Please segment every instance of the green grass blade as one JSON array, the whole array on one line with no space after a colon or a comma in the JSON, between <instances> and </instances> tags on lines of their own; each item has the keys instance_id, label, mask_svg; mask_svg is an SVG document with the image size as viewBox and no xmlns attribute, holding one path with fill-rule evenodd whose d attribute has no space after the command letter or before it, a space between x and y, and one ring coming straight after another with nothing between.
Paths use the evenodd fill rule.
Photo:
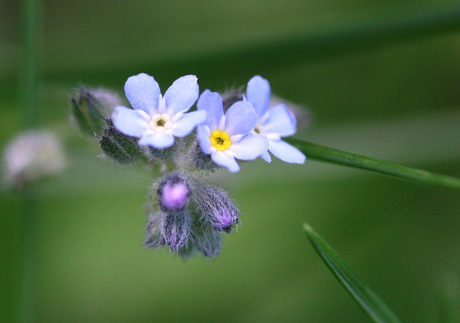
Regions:
<instances>
[{"instance_id":1,"label":"green grass blade","mask_svg":"<svg viewBox=\"0 0 460 323\"><path fill-rule=\"evenodd\" d=\"M429 185L442 186L456 189L460 189L460 179L453 177L434 173L409 167L386 161L368 157L347 152L291 138L287 138L286 141L301 150L309 159L357 168L370 171L392 176L402 179L409 180Z\"/></svg>"},{"instance_id":2,"label":"green grass blade","mask_svg":"<svg viewBox=\"0 0 460 323\"><path fill-rule=\"evenodd\" d=\"M371 290L367 285L347 264L308 224L304 224L304 228L311 243L321 258L337 279L369 317L375 322L382 323L392 323L401 322L396 316L380 298L380 297Z\"/></svg>"}]
</instances>

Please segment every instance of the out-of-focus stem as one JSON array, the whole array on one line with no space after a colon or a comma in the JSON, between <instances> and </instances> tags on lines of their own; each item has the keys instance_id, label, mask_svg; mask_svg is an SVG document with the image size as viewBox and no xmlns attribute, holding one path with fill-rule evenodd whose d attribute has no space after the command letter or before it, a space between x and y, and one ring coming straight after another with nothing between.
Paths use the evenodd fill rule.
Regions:
<instances>
[{"instance_id":1,"label":"out-of-focus stem","mask_svg":"<svg viewBox=\"0 0 460 323\"><path fill-rule=\"evenodd\" d=\"M15 316L17 322L26 323L35 322L35 284L37 261L36 244L37 246L37 204L37 194L36 189L31 187L26 189L20 193L21 213L18 231L20 236L20 263L18 297ZM21 0L20 17L22 44L22 54L19 75L19 105L23 112L23 126L28 129L36 127L37 122L39 102L38 93L38 64L39 22L39 0Z\"/></svg>"}]
</instances>

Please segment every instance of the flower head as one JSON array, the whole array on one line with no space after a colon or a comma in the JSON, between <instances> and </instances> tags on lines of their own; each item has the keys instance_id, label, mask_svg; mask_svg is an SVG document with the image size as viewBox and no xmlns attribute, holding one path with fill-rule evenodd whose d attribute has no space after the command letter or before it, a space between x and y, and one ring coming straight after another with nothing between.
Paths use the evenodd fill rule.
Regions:
<instances>
[{"instance_id":1,"label":"flower head","mask_svg":"<svg viewBox=\"0 0 460 323\"><path fill-rule=\"evenodd\" d=\"M186 113L197 100L199 92L196 76L192 75L183 76L176 80L166 92L164 96L161 95L160 89L158 84L153 77L143 73L129 77L125 84L125 94L134 109L130 109L123 106L117 106L112 114L112 118L115 128L126 135L140 138L138 144L142 146L150 146L158 149L162 149L170 147L174 144L174 137L183 137L189 134L195 127L206 119L206 113L203 111L198 111Z\"/></svg>"},{"instance_id":2,"label":"flower head","mask_svg":"<svg viewBox=\"0 0 460 323\"><path fill-rule=\"evenodd\" d=\"M227 111L224 116L222 98L218 93L207 90L202 93L197 103L197 107L198 111L206 111L207 115L206 121L197 127L197 134L201 149L206 154L210 155L212 159L217 165L225 167L231 172L237 172L240 168L235 158L243 160L251 160L255 159L268 149L268 142L265 137L252 133L257 121L257 115L251 103L245 100L234 103Z\"/></svg>"},{"instance_id":3,"label":"flower head","mask_svg":"<svg viewBox=\"0 0 460 323\"><path fill-rule=\"evenodd\" d=\"M281 137L293 135L296 131L296 119L292 112L286 108L285 104L282 103L269 108L270 100L270 86L268 81L259 76L255 76L248 82L247 91L247 100L252 103L257 114L258 120L252 132L266 137L269 143L268 150L274 155L285 162L303 164L306 158L305 155L296 148L281 140ZM271 158L267 150L260 157L270 163Z\"/></svg>"},{"instance_id":4,"label":"flower head","mask_svg":"<svg viewBox=\"0 0 460 323\"><path fill-rule=\"evenodd\" d=\"M58 173L64 168L66 159L61 143L54 134L43 130L30 130L20 134L9 143L4 152L4 158L3 162L4 172L4 185L9 188L21 190L41 179Z\"/></svg>"}]
</instances>

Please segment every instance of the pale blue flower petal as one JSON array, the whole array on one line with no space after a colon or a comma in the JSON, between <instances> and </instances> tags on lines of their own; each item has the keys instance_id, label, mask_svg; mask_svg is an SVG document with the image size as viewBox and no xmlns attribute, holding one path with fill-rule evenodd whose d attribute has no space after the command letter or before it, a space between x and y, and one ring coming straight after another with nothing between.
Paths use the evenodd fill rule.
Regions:
<instances>
[{"instance_id":1,"label":"pale blue flower petal","mask_svg":"<svg viewBox=\"0 0 460 323\"><path fill-rule=\"evenodd\" d=\"M124 86L126 96L134 109L139 109L144 111L151 116L158 110L159 99L161 95L160 89L158 84L153 77L143 73L137 75L129 77Z\"/></svg>"},{"instance_id":2,"label":"pale blue flower petal","mask_svg":"<svg viewBox=\"0 0 460 323\"><path fill-rule=\"evenodd\" d=\"M199 124L205 121L206 117L206 111L193 111L195 112L186 113L178 120L173 124L172 129L173 135L177 137L182 137L186 136L191 133L194 128Z\"/></svg>"},{"instance_id":3,"label":"pale blue flower petal","mask_svg":"<svg viewBox=\"0 0 460 323\"><path fill-rule=\"evenodd\" d=\"M174 144L174 136L171 134L160 133L156 133L152 132L148 132L144 134L141 138L138 143L139 145L143 146L147 145L158 149L162 149L170 147Z\"/></svg>"},{"instance_id":4,"label":"pale blue flower petal","mask_svg":"<svg viewBox=\"0 0 460 323\"><path fill-rule=\"evenodd\" d=\"M116 129L126 135L136 137L141 137L145 131L149 129L149 117L144 111L140 110L135 110L120 106L115 107L111 117L114 125Z\"/></svg>"},{"instance_id":5,"label":"pale blue flower petal","mask_svg":"<svg viewBox=\"0 0 460 323\"><path fill-rule=\"evenodd\" d=\"M199 94L199 88L197 82L197 77L194 75L187 75L181 77L175 81L169 88L164 95L166 110L172 115L182 112L188 111L198 98Z\"/></svg>"},{"instance_id":6,"label":"pale blue flower petal","mask_svg":"<svg viewBox=\"0 0 460 323\"><path fill-rule=\"evenodd\" d=\"M276 134L280 136L288 136L293 135L296 131L296 121L295 117L291 111L290 112L282 102L269 110L269 115L267 119L264 123L264 129L266 133L272 133Z\"/></svg>"},{"instance_id":7,"label":"pale blue flower petal","mask_svg":"<svg viewBox=\"0 0 460 323\"><path fill-rule=\"evenodd\" d=\"M260 155L260 156L262 159L269 163L271 162L271 157L268 151L265 152Z\"/></svg>"},{"instance_id":8,"label":"pale blue flower petal","mask_svg":"<svg viewBox=\"0 0 460 323\"><path fill-rule=\"evenodd\" d=\"M205 154L210 154L212 151L212 146L210 138L210 134L207 133L204 126L198 126L197 129L197 136L200 146L202 150Z\"/></svg>"},{"instance_id":9,"label":"pale blue flower petal","mask_svg":"<svg viewBox=\"0 0 460 323\"><path fill-rule=\"evenodd\" d=\"M258 117L260 118L264 115L267 110L269 106L270 98L270 86L268 81L259 76L255 76L248 82L247 91L247 98L253 105Z\"/></svg>"},{"instance_id":10,"label":"pale blue flower petal","mask_svg":"<svg viewBox=\"0 0 460 323\"><path fill-rule=\"evenodd\" d=\"M211 155L212 160L218 165L226 168L231 172L237 172L241 169L240 168L234 157L233 157L228 154L224 152L218 151L214 151Z\"/></svg>"},{"instance_id":11,"label":"pale blue flower petal","mask_svg":"<svg viewBox=\"0 0 460 323\"><path fill-rule=\"evenodd\" d=\"M203 124L208 125L211 130L214 130L218 128L221 119L223 115L223 105L221 96L216 92L212 92L209 90L205 90L201 95L197 103L197 109L206 111L207 113L206 121Z\"/></svg>"},{"instance_id":12,"label":"pale blue flower petal","mask_svg":"<svg viewBox=\"0 0 460 323\"><path fill-rule=\"evenodd\" d=\"M303 164L306 158L305 155L296 148L285 142L281 140L269 140L269 151L274 155L280 159L286 162L291 163Z\"/></svg>"},{"instance_id":13,"label":"pale blue flower petal","mask_svg":"<svg viewBox=\"0 0 460 323\"><path fill-rule=\"evenodd\" d=\"M247 134L253 130L257 122L257 116L253 107L251 103L247 101L240 101L235 103L227 110L226 115L225 129L230 135Z\"/></svg>"},{"instance_id":14,"label":"pale blue flower petal","mask_svg":"<svg viewBox=\"0 0 460 323\"><path fill-rule=\"evenodd\" d=\"M230 150L234 153L236 158L243 160L254 160L262 154L267 151L269 143L265 136L258 135L248 135L238 142L231 145Z\"/></svg>"}]
</instances>

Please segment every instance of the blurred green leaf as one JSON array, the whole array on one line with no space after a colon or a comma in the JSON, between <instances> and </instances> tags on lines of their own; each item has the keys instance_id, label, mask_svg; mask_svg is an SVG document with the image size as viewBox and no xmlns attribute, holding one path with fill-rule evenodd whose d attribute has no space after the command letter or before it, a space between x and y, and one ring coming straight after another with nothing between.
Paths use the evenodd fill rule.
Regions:
<instances>
[{"instance_id":1,"label":"blurred green leaf","mask_svg":"<svg viewBox=\"0 0 460 323\"><path fill-rule=\"evenodd\" d=\"M453 273L449 272L441 276L437 279L435 287L436 287L437 308L438 318L438 322L443 323L454 323L460 321L460 315L459 308L460 302L459 283L457 277Z\"/></svg>"},{"instance_id":2,"label":"blurred green leaf","mask_svg":"<svg viewBox=\"0 0 460 323\"><path fill-rule=\"evenodd\" d=\"M371 290L367 285L347 264L308 224L304 224L304 228L311 243L321 258L342 285L371 319L375 322L401 322L395 315L380 298L380 297Z\"/></svg>"},{"instance_id":3,"label":"blurred green leaf","mask_svg":"<svg viewBox=\"0 0 460 323\"><path fill-rule=\"evenodd\" d=\"M220 79L225 74L233 75L236 67L246 74L245 78L258 73L262 70L283 68L287 66L296 66L305 62L323 60L362 50L368 50L418 39L457 32L460 28L460 3L430 4L406 4L390 8L350 12L339 17L334 14L322 16L323 22L315 26L311 24L311 18L307 17L293 20L287 19L285 23L280 25L271 23L247 33L246 29L241 35L232 31L232 38L222 34L221 30L216 30L217 36L212 32L201 36L199 40L208 39L205 43L197 43L177 42L175 36L171 35L174 42L155 47L148 58L144 60L126 60L121 64L106 64L97 70L73 67L69 69L56 60L56 67L46 72L46 78L54 81L67 80L71 77L81 81L87 77L97 78L103 69L104 79L109 74L131 74L133 69L154 69L156 78L160 75L179 74L183 71L191 71L195 74ZM91 52L91 58L96 53ZM71 70L73 76L68 76Z\"/></svg>"},{"instance_id":4,"label":"blurred green leaf","mask_svg":"<svg viewBox=\"0 0 460 323\"><path fill-rule=\"evenodd\" d=\"M419 182L424 184L447 187L456 189L460 189L460 179L449 176L437 174L409 167L386 161L368 157L326 147L303 141L291 138L285 140L299 149L310 159L332 163L362 169L409 180Z\"/></svg>"}]
</instances>

